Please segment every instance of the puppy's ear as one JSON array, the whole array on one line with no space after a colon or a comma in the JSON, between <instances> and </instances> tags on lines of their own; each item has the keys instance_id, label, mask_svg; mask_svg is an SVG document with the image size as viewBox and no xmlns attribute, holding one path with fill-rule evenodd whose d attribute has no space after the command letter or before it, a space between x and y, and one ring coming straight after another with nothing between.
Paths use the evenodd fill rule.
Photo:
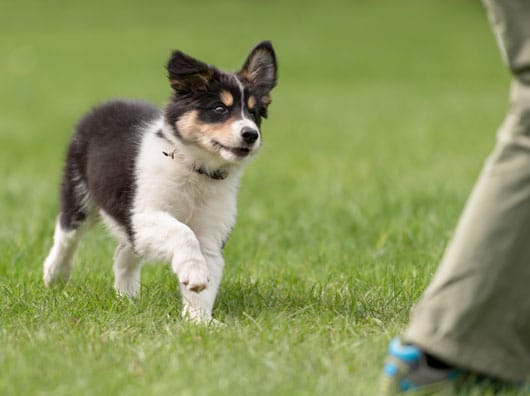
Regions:
<instances>
[{"instance_id":1,"label":"puppy's ear","mask_svg":"<svg viewBox=\"0 0 530 396\"><path fill-rule=\"evenodd\" d=\"M254 48L249 55L242 68L238 73L239 77L253 85L262 91L263 94L267 94L276 86L277 78L277 63L275 53L270 41L263 41Z\"/></svg>"},{"instance_id":2,"label":"puppy's ear","mask_svg":"<svg viewBox=\"0 0 530 396\"><path fill-rule=\"evenodd\" d=\"M210 66L187 55L180 51L174 51L169 59L166 67L168 72L168 78L173 89L177 92L192 92L198 90L203 90L207 88L208 84L214 73L214 71Z\"/></svg>"}]
</instances>

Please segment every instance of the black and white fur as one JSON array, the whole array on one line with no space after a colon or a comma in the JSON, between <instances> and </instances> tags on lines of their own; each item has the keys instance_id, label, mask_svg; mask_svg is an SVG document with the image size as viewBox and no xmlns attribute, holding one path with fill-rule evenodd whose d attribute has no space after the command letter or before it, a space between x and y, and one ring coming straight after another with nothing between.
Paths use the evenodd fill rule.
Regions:
<instances>
[{"instance_id":1,"label":"black and white fur","mask_svg":"<svg viewBox=\"0 0 530 396\"><path fill-rule=\"evenodd\" d=\"M184 305L183 315L195 322L209 321L224 267L222 249L235 222L237 192L244 166L261 146L260 118L266 117L271 91L277 80L277 66L275 54L270 42L262 42L253 49L239 72L225 73L178 51L173 52L167 64L168 77L173 90L170 102L163 111L141 101L114 100L97 107L84 116L78 124L68 149L61 191L61 206L54 233L54 243L44 263L44 281L47 286L68 280L72 269L74 252L83 233L99 215L119 241L114 257L115 290L121 295L136 297L140 291L140 269L143 260L169 262L180 282Z\"/></svg>"}]
</instances>

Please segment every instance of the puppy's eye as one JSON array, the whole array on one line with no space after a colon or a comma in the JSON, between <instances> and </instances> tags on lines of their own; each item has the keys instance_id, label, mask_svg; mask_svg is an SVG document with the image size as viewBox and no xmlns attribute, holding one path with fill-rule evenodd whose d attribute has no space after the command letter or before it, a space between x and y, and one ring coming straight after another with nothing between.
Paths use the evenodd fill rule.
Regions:
<instances>
[{"instance_id":1,"label":"puppy's eye","mask_svg":"<svg viewBox=\"0 0 530 396\"><path fill-rule=\"evenodd\" d=\"M219 104L220 105L216 105L213 109L214 112L218 114L223 114L227 112L227 107L223 105Z\"/></svg>"}]
</instances>

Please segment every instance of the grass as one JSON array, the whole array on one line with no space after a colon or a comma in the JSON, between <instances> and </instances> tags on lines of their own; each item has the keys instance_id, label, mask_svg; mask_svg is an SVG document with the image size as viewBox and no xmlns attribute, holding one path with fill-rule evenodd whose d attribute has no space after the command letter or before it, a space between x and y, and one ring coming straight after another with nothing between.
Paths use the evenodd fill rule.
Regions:
<instances>
[{"instance_id":1,"label":"grass","mask_svg":"<svg viewBox=\"0 0 530 396\"><path fill-rule=\"evenodd\" d=\"M494 133L506 106L508 80L482 9L474 2L421 0L399 1L208 1L191 3L123 1L67 2L5 1L0 6L0 176L0 395L168 395L373 395L388 340L405 327L409 311L431 277L483 161L494 143ZM225 250L227 268L214 314L228 326L221 330L196 327L181 321L176 281L166 266L144 267L141 299L131 302L117 298L112 291L111 260L114 244L105 232L91 232L82 244L71 281L64 290L45 290L41 280L41 264L50 246L62 158L72 126L87 108L110 97L140 97L163 105L169 92L162 65L173 47L227 69L238 69L252 46L262 39L272 39L280 61L280 81L264 131L266 144L258 159L249 167L241 187L238 223Z\"/></svg>"}]
</instances>

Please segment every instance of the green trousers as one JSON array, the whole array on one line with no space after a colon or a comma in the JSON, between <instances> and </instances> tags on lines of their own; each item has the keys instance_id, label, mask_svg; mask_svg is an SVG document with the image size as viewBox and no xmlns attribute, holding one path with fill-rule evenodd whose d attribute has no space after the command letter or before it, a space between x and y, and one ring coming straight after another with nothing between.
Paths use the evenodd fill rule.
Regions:
<instances>
[{"instance_id":1,"label":"green trousers","mask_svg":"<svg viewBox=\"0 0 530 396\"><path fill-rule=\"evenodd\" d=\"M502 54L513 75L508 113L498 132L496 146L486 163L462 214L455 232L433 279L415 308L404 338L436 356L456 366L508 380L526 380L530 378L530 0L483 0L485 5Z\"/></svg>"}]
</instances>

